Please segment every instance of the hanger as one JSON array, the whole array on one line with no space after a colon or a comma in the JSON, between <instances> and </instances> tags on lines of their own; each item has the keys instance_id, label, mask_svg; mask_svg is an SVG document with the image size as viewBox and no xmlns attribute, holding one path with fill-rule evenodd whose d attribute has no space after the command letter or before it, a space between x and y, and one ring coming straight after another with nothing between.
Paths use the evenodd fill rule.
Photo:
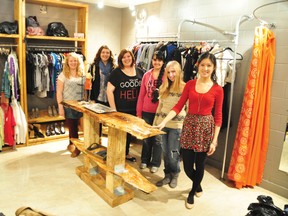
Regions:
<instances>
[{"instance_id":1,"label":"hanger","mask_svg":"<svg viewBox=\"0 0 288 216\"><path fill-rule=\"evenodd\" d=\"M227 47L222 50L215 53L214 52L215 55L223 52L227 50L233 53L234 54L235 53L234 50L231 49L233 48ZM235 59L237 60L243 60L243 55L237 52L236 54L240 57L238 58ZM223 60L232 60L234 59L226 58L218 58L216 59Z\"/></svg>"}]
</instances>

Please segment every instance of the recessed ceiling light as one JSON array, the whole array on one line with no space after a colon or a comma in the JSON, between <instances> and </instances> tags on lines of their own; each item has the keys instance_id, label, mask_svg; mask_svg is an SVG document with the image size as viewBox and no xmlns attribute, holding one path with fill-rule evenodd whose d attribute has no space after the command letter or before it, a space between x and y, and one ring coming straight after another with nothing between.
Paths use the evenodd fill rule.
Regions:
<instances>
[{"instance_id":1,"label":"recessed ceiling light","mask_svg":"<svg viewBox=\"0 0 288 216\"><path fill-rule=\"evenodd\" d=\"M101 0L97 2L99 3L97 5L99 9L100 7L100 9L104 7L104 2L105 1Z\"/></svg>"}]
</instances>

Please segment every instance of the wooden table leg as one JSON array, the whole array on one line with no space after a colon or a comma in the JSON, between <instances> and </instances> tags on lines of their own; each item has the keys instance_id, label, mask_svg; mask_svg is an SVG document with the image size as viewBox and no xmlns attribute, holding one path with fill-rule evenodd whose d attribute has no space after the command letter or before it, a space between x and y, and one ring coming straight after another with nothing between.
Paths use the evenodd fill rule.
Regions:
<instances>
[{"instance_id":1,"label":"wooden table leg","mask_svg":"<svg viewBox=\"0 0 288 216\"><path fill-rule=\"evenodd\" d=\"M116 172L123 172L125 169L125 161L126 141L126 132L113 128L108 128L108 137L107 156L106 163L107 167L108 167ZM114 193L115 189L119 186L119 182L117 182L116 183L114 174L110 173L106 173L106 188L112 193Z\"/></svg>"},{"instance_id":2,"label":"wooden table leg","mask_svg":"<svg viewBox=\"0 0 288 216\"><path fill-rule=\"evenodd\" d=\"M93 118L87 114L84 113L83 116L83 122L84 140L84 146L86 150L92 143L96 143L100 144L100 140L101 138L99 134L99 130L100 124ZM85 156L84 157L84 164L85 170L89 173L91 166L90 160Z\"/></svg>"}]
</instances>

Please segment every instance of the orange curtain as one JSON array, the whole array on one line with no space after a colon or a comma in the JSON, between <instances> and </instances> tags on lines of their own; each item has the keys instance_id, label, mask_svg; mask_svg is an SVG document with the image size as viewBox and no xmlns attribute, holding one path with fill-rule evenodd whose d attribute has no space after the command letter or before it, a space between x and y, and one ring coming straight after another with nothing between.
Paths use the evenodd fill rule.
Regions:
<instances>
[{"instance_id":1,"label":"orange curtain","mask_svg":"<svg viewBox=\"0 0 288 216\"><path fill-rule=\"evenodd\" d=\"M245 186L254 186L257 184L261 183L262 179L268 146L270 117L270 99L271 85L274 67L275 57L275 40L274 33L266 27L262 26L256 28L255 31L253 53L251 64L245 91L235 140L228 172L228 178L234 181L237 188L241 188Z\"/></svg>"}]
</instances>

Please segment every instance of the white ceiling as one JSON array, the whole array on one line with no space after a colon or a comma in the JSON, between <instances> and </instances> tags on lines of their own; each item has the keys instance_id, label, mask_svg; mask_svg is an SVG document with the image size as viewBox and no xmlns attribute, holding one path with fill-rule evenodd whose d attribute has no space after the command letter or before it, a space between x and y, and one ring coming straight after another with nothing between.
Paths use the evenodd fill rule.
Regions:
<instances>
[{"instance_id":1,"label":"white ceiling","mask_svg":"<svg viewBox=\"0 0 288 216\"><path fill-rule=\"evenodd\" d=\"M124 8L129 7L130 3L132 5L137 5L149 3L158 1L160 0L103 0L105 5L118 8ZM74 1L88 3L93 4L93 3L97 4L100 0L72 0Z\"/></svg>"}]
</instances>

